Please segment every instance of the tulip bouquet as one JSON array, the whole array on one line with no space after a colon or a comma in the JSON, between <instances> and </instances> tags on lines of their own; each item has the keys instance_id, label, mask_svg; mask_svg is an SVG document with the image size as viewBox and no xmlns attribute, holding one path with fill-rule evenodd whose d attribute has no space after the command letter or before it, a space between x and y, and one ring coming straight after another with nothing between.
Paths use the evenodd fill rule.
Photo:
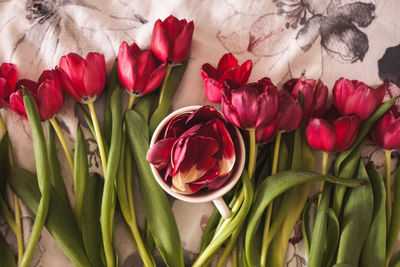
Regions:
<instances>
[{"instance_id":1,"label":"tulip bouquet","mask_svg":"<svg viewBox=\"0 0 400 267\"><path fill-rule=\"evenodd\" d=\"M227 121L240 128L248 139L247 168L242 175L242 186L238 186L225 197L232 212L231 217L224 219L216 211L212 215L204 231L200 254L193 266L206 266L210 264L217 251L221 250L215 266L222 266L231 253L233 266L283 266L290 236L298 220L302 218L303 237L308 257L309 266L393 266L398 263L400 256L392 257L395 241L400 228L400 213L391 207L392 202L390 180L390 151L399 147L396 136L399 132L397 125L397 110L394 105L396 97L382 103L389 83L385 82L377 88L373 88L359 81L352 81L342 78L337 81L332 90L333 106L327 107L329 89L319 80L300 78L287 81L279 91L267 76L257 82L247 83L251 72L251 60L239 65L235 57L228 53L221 58L216 68L209 64L204 64L200 72L204 81L205 93L210 102L219 103ZM362 147L369 132L372 140L384 148L387 161L386 186L371 161L366 167L361 157ZM322 151L321 173L315 171L314 151ZM320 182L320 191L309 199L311 182ZM400 183L396 183L393 205L398 205ZM329 153L337 156L331 171L328 165ZM317 198L315 217L310 217L310 207Z\"/></svg>"},{"instance_id":2,"label":"tulip bouquet","mask_svg":"<svg viewBox=\"0 0 400 267\"><path fill-rule=\"evenodd\" d=\"M92 51L84 58L74 52L63 56L55 69L43 71L37 82L25 79L17 80L17 66L5 62L0 68L0 108L7 108L28 121L31 129L36 165L36 173L14 166L12 150L5 123L0 115L0 130L3 135L0 142L0 171L2 175L0 204L1 212L18 239L18 264L14 260L13 254L4 239L0 234L0 257L2 266L29 266L43 227L47 229L72 262L77 266L118 266L118 261L114 244L114 214L119 207L144 266L155 266L153 251L155 245L168 266L184 266L182 248L175 220L166 195L153 179L149 164L145 160L150 135L161 120L167 115L173 97L187 66L194 27L193 23L170 16L163 21L157 19L153 30L150 49L142 49L135 43L129 45L124 41L120 46L118 54L107 84L106 61L104 55ZM76 101L99 147L102 170L100 174L89 174L87 149L81 126L77 126L74 154L68 145L58 122L57 113L63 108L64 91ZM71 204L66 191L57 154L55 136L57 136L64 151L74 184L75 206ZM147 222L146 230L141 230L137 224L132 193L132 177L136 170L139 181L140 191ZM24 245L21 227L19 197L36 216L28 244ZM103 127L99 124L94 105L95 100L101 96L105 87L107 92ZM13 191L13 205L9 205L5 194L7 183ZM122 108L122 94L128 94L129 100L126 109ZM161 87L157 105L156 100L158 87ZM42 121L46 126L46 135L43 130ZM131 168L134 163L137 169Z\"/></svg>"}]
</instances>

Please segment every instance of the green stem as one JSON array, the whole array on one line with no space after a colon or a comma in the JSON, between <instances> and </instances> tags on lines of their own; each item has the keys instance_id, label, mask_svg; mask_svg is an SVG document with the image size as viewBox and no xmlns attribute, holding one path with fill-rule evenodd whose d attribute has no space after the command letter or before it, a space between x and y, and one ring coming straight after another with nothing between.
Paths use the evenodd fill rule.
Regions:
<instances>
[{"instance_id":1,"label":"green stem","mask_svg":"<svg viewBox=\"0 0 400 267\"><path fill-rule=\"evenodd\" d=\"M266 266L267 253L268 249L269 242L268 241L268 236L271 219L272 212L273 206L273 202L272 200L268 207L265 222L264 228L262 245L260 262L261 266ZM277 173L277 169L279 156L279 152L281 140L282 133L283 132L279 131L276 136L274 149L273 160L271 176L272 175Z\"/></svg>"},{"instance_id":2,"label":"green stem","mask_svg":"<svg viewBox=\"0 0 400 267\"><path fill-rule=\"evenodd\" d=\"M107 162L106 155L104 147L103 140L100 129L99 125L95 111L94 107L93 102L88 102L90 103L87 103L93 123L96 135L95 137L97 141L99 147L100 155L102 163L103 169L103 174L105 178L107 167Z\"/></svg>"},{"instance_id":3,"label":"green stem","mask_svg":"<svg viewBox=\"0 0 400 267\"><path fill-rule=\"evenodd\" d=\"M257 146L255 133L255 129L248 129L249 133L250 151L249 150L248 172L251 180L253 176L256 163L257 155ZM213 240L220 234L233 219L241 206L243 202L244 198L244 192L243 188L242 188L238 197L234 205L231 210L231 214L230 218L224 220L222 224L216 233L213 238Z\"/></svg>"},{"instance_id":4,"label":"green stem","mask_svg":"<svg viewBox=\"0 0 400 267\"><path fill-rule=\"evenodd\" d=\"M65 138L55 118L56 117L54 117L49 120L53 127L58 137L63 149L72 174L74 173L74 167L73 158L70 151Z\"/></svg>"},{"instance_id":5,"label":"green stem","mask_svg":"<svg viewBox=\"0 0 400 267\"><path fill-rule=\"evenodd\" d=\"M220 257L216 266L217 267L223 267L226 260L230 254L231 251L234 247L236 243L236 240L240 233L240 229L237 229L237 230L233 232Z\"/></svg>"},{"instance_id":6,"label":"green stem","mask_svg":"<svg viewBox=\"0 0 400 267\"><path fill-rule=\"evenodd\" d=\"M391 187L391 151L389 150L385 150L385 167L386 173L385 177L386 191L386 209L387 217L386 215L387 223L387 229L390 229L390 225L392 210L392 206Z\"/></svg>"},{"instance_id":7,"label":"green stem","mask_svg":"<svg viewBox=\"0 0 400 267\"><path fill-rule=\"evenodd\" d=\"M8 222L15 235L17 240L18 256L18 265L20 265L23 256L24 250L23 236L22 232L21 217L20 206L18 197L12 192L12 196L14 205L14 213L15 221L9 212L7 205L5 205L4 201L1 197L1 208L3 212L4 217L8 216L7 222ZM11 143L9 143L8 150L10 167L14 167L14 159L13 157ZM0 113L0 130L4 135L7 130L1 112ZM5 212L9 214L7 216Z\"/></svg>"},{"instance_id":8,"label":"green stem","mask_svg":"<svg viewBox=\"0 0 400 267\"><path fill-rule=\"evenodd\" d=\"M327 167L328 163L329 153L324 151L322 153L322 166L321 173L322 175L326 175L327 171ZM324 187L324 182L321 182L320 185L320 190L321 194L319 194L318 201L318 207L321 200L322 194Z\"/></svg>"},{"instance_id":9,"label":"green stem","mask_svg":"<svg viewBox=\"0 0 400 267\"><path fill-rule=\"evenodd\" d=\"M132 109L134 102L134 101L136 97L136 95L134 94L129 94L130 96L127 108L127 112L128 111L131 109Z\"/></svg>"},{"instance_id":10,"label":"green stem","mask_svg":"<svg viewBox=\"0 0 400 267\"><path fill-rule=\"evenodd\" d=\"M165 96L167 82L170 75L172 69L172 65L170 64L167 65L167 70L166 70L164 78L160 92L159 103L159 107L163 102L163 100Z\"/></svg>"}]
</instances>

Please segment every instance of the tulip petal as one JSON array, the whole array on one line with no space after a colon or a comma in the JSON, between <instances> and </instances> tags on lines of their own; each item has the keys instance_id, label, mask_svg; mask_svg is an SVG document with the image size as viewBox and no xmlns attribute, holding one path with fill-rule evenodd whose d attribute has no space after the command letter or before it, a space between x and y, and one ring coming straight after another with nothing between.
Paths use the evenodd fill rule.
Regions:
<instances>
[{"instance_id":1,"label":"tulip petal","mask_svg":"<svg viewBox=\"0 0 400 267\"><path fill-rule=\"evenodd\" d=\"M98 97L100 96L104 88L106 76L106 72L105 59L103 54L91 52L88 53L84 62L84 66L83 71L82 80L85 92L85 96L89 98Z\"/></svg>"},{"instance_id":2,"label":"tulip petal","mask_svg":"<svg viewBox=\"0 0 400 267\"><path fill-rule=\"evenodd\" d=\"M37 101L38 109L40 116L41 120L47 120L51 118L60 111L63 105L63 94L62 90L57 83L53 80L46 80L41 83L38 90Z\"/></svg>"},{"instance_id":3,"label":"tulip petal","mask_svg":"<svg viewBox=\"0 0 400 267\"><path fill-rule=\"evenodd\" d=\"M335 131L336 137L336 142L334 150L338 152L344 151L345 150L352 144L356 137L357 136L360 123L360 119L357 116L354 115L350 116L345 116L341 117L334 122L333 125Z\"/></svg>"},{"instance_id":4,"label":"tulip petal","mask_svg":"<svg viewBox=\"0 0 400 267\"><path fill-rule=\"evenodd\" d=\"M256 112L255 116L257 116L257 121L255 125L256 128L265 126L273 120L277 113L278 109L278 101L277 90L275 86L268 86L265 92L259 95L258 100L257 98L258 104L258 109Z\"/></svg>"},{"instance_id":5,"label":"tulip petal","mask_svg":"<svg viewBox=\"0 0 400 267\"><path fill-rule=\"evenodd\" d=\"M167 62L171 44L168 35L167 31L165 29L161 20L157 20L154 25L154 26L151 39L151 49L155 56L159 59L164 62Z\"/></svg>"},{"instance_id":6,"label":"tulip petal","mask_svg":"<svg viewBox=\"0 0 400 267\"><path fill-rule=\"evenodd\" d=\"M221 58L218 64L217 69L221 74L229 70L234 68L238 65L238 61L237 60L233 55L232 53L225 53Z\"/></svg>"},{"instance_id":7,"label":"tulip petal","mask_svg":"<svg viewBox=\"0 0 400 267\"><path fill-rule=\"evenodd\" d=\"M217 79L217 69L214 68L211 64L207 63L205 63L204 65L203 63L201 70L200 68L200 73L203 79L204 80L209 77L215 79Z\"/></svg>"},{"instance_id":8,"label":"tulip petal","mask_svg":"<svg viewBox=\"0 0 400 267\"><path fill-rule=\"evenodd\" d=\"M240 123L240 127L245 129L258 127L262 125L256 125L257 119L260 114L268 116L268 113L259 113L264 107L265 109L264 103L268 103L269 97L266 95L262 97L258 94L257 90L251 87L247 86L243 86L238 89L232 90L231 95L231 102L237 111ZM258 107L260 106L259 102L263 102L262 107Z\"/></svg>"},{"instance_id":9,"label":"tulip petal","mask_svg":"<svg viewBox=\"0 0 400 267\"><path fill-rule=\"evenodd\" d=\"M251 73L253 64L252 60L247 60L239 67L235 68L234 73L234 78L238 83L242 84L242 85L247 83Z\"/></svg>"},{"instance_id":10,"label":"tulip petal","mask_svg":"<svg viewBox=\"0 0 400 267\"><path fill-rule=\"evenodd\" d=\"M389 126L386 129L383 136L383 147L387 150L398 149L400 146L400 119L398 118Z\"/></svg>"},{"instance_id":11,"label":"tulip petal","mask_svg":"<svg viewBox=\"0 0 400 267\"><path fill-rule=\"evenodd\" d=\"M56 67L62 86L69 96L73 98L75 100L80 102L81 100L82 102L82 96L75 90L74 86L69 78L63 69Z\"/></svg>"},{"instance_id":12,"label":"tulip petal","mask_svg":"<svg viewBox=\"0 0 400 267\"><path fill-rule=\"evenodd\" d=\"M9 103L7 103L7 107L18 115L27 120L27 116L23 100L23 94L22 89L20 89L15 92L13 92L10 96Z\"/></svg>"},{"instance_id":13,"label":"tulip petal","mask_svg":"<svg viewBox=\"0 0 400 267\"><path fill-rule=\"evenodd\" d=\"M336 137L334 129L331 125L324 120L319 118L311 118L306 130L306 134L309 145L314 149L321 150L326 152L330 152L334 149L336 141Z\"/></svg>"},{"instance_id":14,"label":"tulip petal","mask_svg":"<svg viewBox=\"0 0 400 267\"><path fill-rule=\"evenodd\" d=\"M0 67L0 77L4 78L7 80L10 92L8 95L14 90L17 82L17 78L18 72L16 65L15 65L11 63L3 63Z\"/></svg>"},{"instance_id":15,"label":"tulip petal","mask_svg":"<svg viewBox=\"0 0 400 267\"><path fill-rule=\"evenodd\" d=\"M148 151L146 156L146 160L152 164L158 169L161 170L167 167L171 160L171 154L172 148L176 140L176 138L167 138L158 141L150 147Z\"/></svg>"},{"instance_id":16,"label":"tulip petal","mask_svg":"<svg viewBox=\"0 0 400 267\"><path fill-rule=\"evenodd\" d=\"M344 109L342 110L338 109L345 115L349 115L354 114L358 116L362 121L366 120L372 113L375 109L377 105L375 94L372 88L370 88L366 86L359 86L352 94L348 96L344 105Z\"/></svg>"},{"instance_id":17,"label":"tulip petal","mask_svg":"<svg viewBox=\"0 0 400 267\"><path fill-rule=\"evenodd\" d=\"M147 79L147 83L145 88L141 93L141 95L145 95L150 93L157 89L161 84L163 81L167 68L167 64L165 63L157 67L150 75Z\"/></svg>"},{"instance_id":18,"label":"tulip petal","mask_svg":"<svg viewBox=\"0 0 400 267\"><path fill-rule=\"evenodd\" d=\"M221 91L223 87L219 82L213 79L209 78L208 78L204 80L205 93L208 100L209 101L213 103L220 103L221 101Z\"/></svg>"},{"instance_id":19,"label":"tulip petal","mask_svg":"<svg viewBox=\"0 0 400 267\"><path fill-rule=\"evenodd\" d=\"M11 93L11 91L8 83L6 79L4 78L0 78L0 100L7 100L9 97ZM0 106L1 108L1 104L0 102Z\"/></svg>"},{"instance_id":20,"label":"tulip petal","mask_svg":"<svg viewBox=\"0 0 400 267\"><path fill-rule=\"evenodd\" d=\"M175 17L172 15L171 15L165 19L163 23L163 26L166 30L168 34L169 40L172 41L176 39L178 35L182 32L183 26L181 22Z\"/></svg>"},{"instance_id":21,"label":"tulip petal","mask_svg":"<svg viewBox=\"0 0 400 267\"><path fill-rule=\"evenodd\" d=\"M289 132L295 130L302 121L303 113L301 106L297 99L291 94L285 91L280 90L278 94L278 121L276 127L278 131L287 131Z\"/></svg>"},{"instance_id":22,"label":"tulip petal","mask_svg":"<svg viewBox=\"0 0 400 267\"><path fill-rule=\"evenodd\" d=\"M380 119L379 119L377 123L371 128L370 132L370 136L373 142L377 145L386 149L390 149L386 147L384 145L384 139L385 133L387 129L396 119L395 113L391 110L390 110Z\"/></svg>"},{"instance_id":23,"label":"tulip petal","mask_svg":"<svg viewBox=\"0 0 400 267\"><path fill-rule=\"evenodd\" d=\"M117 64L118 64L118 74L119 80L122 86L127 90L131 92L133 92L135 85L137 77L136 74L136 69L137 63L130 50L127 43L126 42L122 42L119 48Z\"/></svg>"},{"instance_id":24,"label":"tulip petal","mask_svg":"<svg viewBox=\"0 0 400 267\"><path fill-rule=\"evenodd\" d=\"M332 90L333 100L334 105L336 106L338 110L342 112L345 108L345 104L349 95L353 93L355 89L352 82L350 80L343 78L341 78L336 81Z\"/></svg>"},{"instance_id":25,"label":"tulip petal","mask_svg":"<svg viewBox=\"0 0 400 267\"><path fill-rule=\"evenodd\" d=\"M84 59L79 55L74 53L70 53L67 55L62 57L60 60L59 68L65 72L66 76L62 77L61 81L67 92L69 94L77 101L82 101L83 97L85 97L85 89L82 80L84 69L85 64ZM66 80L67 77L70 81L70 85Z\"/></svg>"},{"instance_id":26,"label":"tulip petal","mask_svg":"<svg viewBox=\"0 0 400 267\"><path fill-rule=\"evenodd\" d=\"M164 138L168 138L172 137L177 138L184 133L185 129L186 121L189 116L189 114L182 114L173 118L168 124L165 131L163 139Z\"/></svg>"},{"instance_id":27,"label":"tulip petal","mask_svg":"<svg viewBox=\"0 0 400 267\"><path fill-rule=\"evenodd\" d=\"M189 56L194 28L193 20L192 22L187 23L180 34L178 35L174 41L173 50L173 55L172 62L175 63L181 63L186 60Z\"/></svg>"}]
</instances>

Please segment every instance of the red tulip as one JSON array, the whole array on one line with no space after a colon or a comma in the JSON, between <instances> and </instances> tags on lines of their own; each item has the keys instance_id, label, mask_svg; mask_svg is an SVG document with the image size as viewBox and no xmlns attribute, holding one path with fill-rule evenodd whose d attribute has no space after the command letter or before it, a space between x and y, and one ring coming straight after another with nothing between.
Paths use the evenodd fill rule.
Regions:
<instances>
[{"instance_id":1,"label":"red tulip","mask_svg":"<svg viewBox=\"0 0 400 267\"><path fill-rule=\"evenodd\" d=\"M381 104L385 94L386 90L386 83L376 89L372 88L361 82L356 80L351 81L343 78L338 79L333 88L333 100L334 104L337 108L341 114L346 115L355 114L363 121L368 118L377 107Z\"/></svg>"},{"instance_id":2,"label":"red tulip","mask_svg":"<svg viewBox=\"0 0 400 267\"><path fill-rule=\"evenodd\" d=\"M87 53L86 60L77 54L71 53L61 58L58 70L60 75L60 79L63 87L71 97L77 101L84 103L93 102L96 98L100 96L104 88L106 77L106 71L104 55L93 52Z\"/></svg>"},{"instance_id":3,"label":"red tulip","mask_svg":"<svg viewBox=\"0 0 400 267\"><path fill-rule=\"evenodd\" d=\"M9 101L6 105L12 110L25 119L27 119L26 111L24 106L23 97L22 86L28 89L32 95L35 100L41 120L46 120L51 119L54 115L60 111L63 105L63 93L57 72L54 70L47 70L42 73L37 83L33 81L25 79L18 81L16 88L16 92L12 93L9 99Z\"/></svg>"},{"instance_id":4,"label":"red tulip","mask_svg":"<svg viewBox=\"0 0 400 267\"><path fill-rule=\"evenodd\" d=\"M276 116L278 108L278 93L276 87L274 86L269 78L265 77L256 83L250 83L246 85L225 87L222 92L222 109L224 114L228 121L243 129L255 128L255 129L264 127L270 123Z\"/></svg>"},{"instance_id":5,"label":"red tulip","mask_svg":"<svg viewBox=\"0 0 400 267\"><path fill-rule=\"evenodd\" d=\"M236 161L235 149L234 144L236 140L232 138L233 129L213 107L205 106L190 114L182 114L175 117L169 122L164 131L164 136L159 139L155 144L151 146L147 154L147 161L155 165L167 183L171 184L172 188L180 193L187 194L191 194L197 192L202 189L213 190L217 189L223 185L229 178Z\"/></svg>"},{"instance_id":6,"label":"red tulip","mask_svg":"<svg viewBox=\"0 0 400 267\"><path fill-rule=\"evenodd\" d=\"M157 64L151 50L142 50L133 42L129 47L126 42L122 42L119 49L118 58L118 72L119 80L122 86L131 93L142 95L148 94L156 89L162 83L166 70L166 64Z\"/></svg>"},{"instance_id":7,"label":"red tulip","mask_svg":"<svg viewBox=\"0 0 400 267\"><path fill-rule=\"evenodd\" d=\"M332 124L323 119L319 118L311 118L307 127L306 132L307 139L311 147L315 149L320 150L327 152L331 152L334 151L338 152L343 151L349 147L352 144L358 133L360 122L359 118L354 115L349 116L345 116L337 118Z\"/></svg>"},{"instance_id":8,"label":"red tulip","mask_svg":"<svg viewBox=\"0 0 400 267\"><path fill-rule=\"evenodd\" d=\"M289 132L294 130L298 127L301 122L303 117L303 113L302 108L297 98L291 94L286 91L282 90L278 92L278 110L277 131L285 131Z\"/></svg>"},{"instance_id":9,"label":"red tulip","mask_svg":"<svg viewBox=\"0 0 400 267\"><path fill-rule=\"evenodd\" d=\"M160 19L155 22L152 34L151 41L151 49L157 58L164 62L175 64L184 62L189 56L194 28L193 20L187 23L186 19L180 20L171 15L162 22Z\"/></svg>"},{"instance_id":10,"label":"red tulip","mask_svg":"<svg viewBox=\"0 0 400 267\"><path fill-rule=\"evenodd\" d=\"M303 116L302 123L307 122L311 118L322 117L327 110L326 104L327 106L328 88L320 80L306 79L303 76L298 79L294 79L290 80L284 84L283 89L290 91L294 95L299 96L299 92L302 94L303 104Z\"/></svg>"},{"instance_id":11,"label":"red tulip","mask_svg":"<svg viewBox=\"0 0 400 267\"><path fill-rule=\"evenodd\" d=\"M3 63L0 67L0 108L4 106L5 106L6 101L7 103L11 94L15 89L16 84L17 80L17 73L18 73L16 65L9 63Z\"/></svg>"},{"instance_id":12,"label":"red tulip","mask_svg":"<svg viewBox=\"0 0 400 267\"><path fill-rule=\"evenodd\" d=\"M370 137L378 146L382 147L386 150L400 150L400 115L396 112L394 110L390 110L374 125L370 132Z\"/></svg>"},{"instance_id":13,"label":"red tulip","mask_svg":"<svg viewBox=\"0 0 400 267\"><path fill-rule=\"evenodd\" d=\"M274 137L275 138L277 127L278 116L276 116L269 124L264 127L257 128L256 131L256 143L262 143L267 144L273 141Z\"/></svg>"},{"instance_id":14,"label":"red tulip","mask_svg":"<svg viewBox=\"0 0 400 267\"><path fill-rule=\"evenodd\" d=\"M228 53L222 56L218 64L217 68L215 68L208 63L204 64L200 72L204 82L206 96L209 101L215 103L221 103L221 91L224 85L225 85L225 81L229 79L234 81L241 85L246 84L249 78L252 68L252 61L248 60L239 67L237 59L230 53Z\"/></svg>"}]
</instances>

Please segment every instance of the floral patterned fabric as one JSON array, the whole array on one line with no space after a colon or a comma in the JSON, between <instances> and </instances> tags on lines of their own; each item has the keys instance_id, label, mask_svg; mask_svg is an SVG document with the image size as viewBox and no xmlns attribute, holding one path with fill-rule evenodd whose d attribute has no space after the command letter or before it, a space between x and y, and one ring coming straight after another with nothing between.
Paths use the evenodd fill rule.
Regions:
<instances>
[{"instance_id":1,"label":"floral patterned fabric","mask_svg":"<svg viewBox=\"0 0 400 267\"><path fill-rule=\"evenodd\" d=\"M191 105L211 104L206 99L199 71L202 65L207 62L215 65L223 54L231 52L242 62L248 58L255 62L250 82L268 75L278 86L290 78L304 75L309 78L321 78L330 89L339 77L361 80L372 86L378 85L386 78L394 82L389 91L390 96L399 95L400 77L400 21L398 17L400 2L396 0L375 1L371 0L212 0L196 1L176 0L172 1L106 0L93 1L85 0L0 0L0 62L13 62L19 67L19 78L37 79L42 70L52 68L57 65L61 56L73 52L83 55L90 51L104 53L109 71L122 41L137 42L140 47L149 47L151 32L154 22L159 18L163 19L170 15L195 21L195 28L190 63L173 103L173 109ZM170 199L177 220L184 248L185 262L191 264L199 251L202 231L214 207L210 204L192 204ZM29 124L11 112L2 110L10 133L17 165L31 170L35 167L30 137ZM45 229L36 251L32 266L73 266ZM120 266L138 266L140 262L120 215L116 213L116 235ZM78 115L77 108L71 99L67 99L59 119L71 147L78 122L83 121ZM287 267L307 266L304 245L301 241L301 231L297 226L288 248ZM88 129L84 129L88 145L90 170L101 173L99 152ZM374 160L379 168L383 168L383 152L368 142L364 154L365 158ZM14 236L0 214L0 229L16 253L16 247ZM23 223L26 241L33 222L32 214L24 207L23 212ZM72 178L66 163L63 172L69 195L73 199ZM143 218L139 197L135 194L136 207L139 219ZM104 98L95 103L101 119ZM61 162L66 162L61 150L59 156ZM393 152L393 160L397 162L398 154ZM162 266L159 255L157 261Z\"/></svg>"}]
</instances>

